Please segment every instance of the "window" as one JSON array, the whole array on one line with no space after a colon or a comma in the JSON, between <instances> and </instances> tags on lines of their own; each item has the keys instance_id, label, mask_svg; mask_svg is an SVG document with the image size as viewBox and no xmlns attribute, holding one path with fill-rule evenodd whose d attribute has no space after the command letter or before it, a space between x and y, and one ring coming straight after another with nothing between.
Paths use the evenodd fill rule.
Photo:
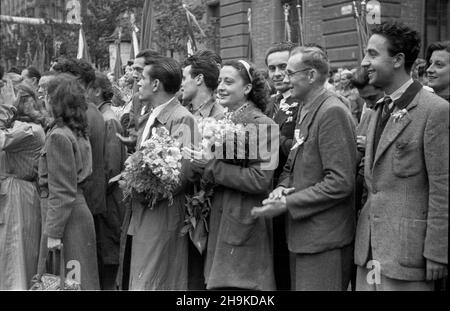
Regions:
<instances>
[{"instance_id":1,"label":"window","mask_svg":"<svg viewBox=\"0 0 450 311\"><path fill-rule=\"evenodd\" d=\"M425 9L425 21L424 40L423 44L424 50L430 44L436 41L448 40L450 35L450 23L448 20L448 16L450 16L450 6L447 0L426 0Z\"/></svg>"}]
</instances>

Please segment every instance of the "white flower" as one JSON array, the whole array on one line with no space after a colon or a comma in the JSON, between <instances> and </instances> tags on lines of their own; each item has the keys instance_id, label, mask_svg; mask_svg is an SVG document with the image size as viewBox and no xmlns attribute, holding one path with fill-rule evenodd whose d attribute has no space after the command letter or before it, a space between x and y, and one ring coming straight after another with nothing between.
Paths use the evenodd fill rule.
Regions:
<instances>
[{"instance_id":1,"label":"white flower","mask_svg":"<svg viewBox=\"0 0 450 311\"><path fill-rule=\"evenodd\" d=\"M396 112L391 114L391 115L393 118L394 122L397 122L405 116L408 112L406 109L401 109L403 110L396 111Z\"/></svg>"}]
</instances>

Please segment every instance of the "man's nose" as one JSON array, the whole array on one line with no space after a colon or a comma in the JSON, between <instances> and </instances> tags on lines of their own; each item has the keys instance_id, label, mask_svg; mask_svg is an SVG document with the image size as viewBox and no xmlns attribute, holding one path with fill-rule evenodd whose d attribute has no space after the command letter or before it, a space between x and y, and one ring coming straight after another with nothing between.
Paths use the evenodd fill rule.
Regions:
<instances>
[{"instance_id":1,"label":"man's nose","mask_svg":"<svg viewBox=\"0 0 450 311\"><path fill-rule=\"evenodd\" d=\"M370 63L368 59L367 55L366 53L361 63L361 66L363 67L367 67L371 64Z\"/></svg>"}]
</instances>

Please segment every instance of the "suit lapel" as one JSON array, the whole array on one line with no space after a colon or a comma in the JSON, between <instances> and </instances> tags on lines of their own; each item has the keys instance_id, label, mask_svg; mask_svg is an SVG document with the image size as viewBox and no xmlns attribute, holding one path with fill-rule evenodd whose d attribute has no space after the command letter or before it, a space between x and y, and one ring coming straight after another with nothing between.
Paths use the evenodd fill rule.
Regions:
<instances>
[{"instance_id":1,"label":"suit lapel","mask_svg":"<svg viewBox=\"0 0 450 311\"><path fill-rule=\"evenodd\" d=\"M411 121L410 113L406 113L405 115L398 120L394 120L394 118L390 117L381 135L378 145L377 150L375 150L375 154L374 159L372 166L379 160L382 155L392 143ZM404 93L398 100L394 102L399 111L405 108L408 112L417 106L418 103L416 99L418 93L422 90L422 86L418 81L414 81L407 89ZM373 140L370 145L373 146Z\"/></svg>"},{"instance_id":2,"label":"suit lapel","mask_svg":"<svg viewBox=\"0 0 450 311\"><path fill-rule=\"evenodd\" d=\"M369 123L366 136L367 142L366 140L365 162L365 166L368 166L370 172L372 170L373 164L373 153L374 139L378 120L381 116L380 109L378 105L378 108L373 112L374 114Z\"/></svg>"},{"instance_id":3,"label":"suit lapel","mask_svg":"<svg viewBox=\"0 0 450 311\"><path fill-rule=\"evenodd\" d=\"M386 125L385 129L384 129L379 142L374 158L373 165L379 160L381 156L393 142L398 136L409 124L412 120L409 114L410 113L406 113L403 117L396 121L391 117ZM417 105L417 103L408 107L408 112Z\"/></svg>"},{"instance_id":4,"label":"suit lapel","mask_svg":"<svg viewBox=\"0 0 450 311\"><path fill-rule=\"evenodd\" d=\"M300 131L299 137L303 139L306 143L309 133L309 129L313 122L318 111L323 104L328 98L333 95L327 91L320 94L310 107L310 110L305 117L304 120L300 120L300 124L297 125L296 130L299 129ZM291 168L291 172L292 172L299 150L303 148L300 146L294 150L294 153ZM300 107L298 113L299 113L298 117L300 117ZM294 137L293 144L297 143L296 142Z\"/></svg>"}]
</instances>

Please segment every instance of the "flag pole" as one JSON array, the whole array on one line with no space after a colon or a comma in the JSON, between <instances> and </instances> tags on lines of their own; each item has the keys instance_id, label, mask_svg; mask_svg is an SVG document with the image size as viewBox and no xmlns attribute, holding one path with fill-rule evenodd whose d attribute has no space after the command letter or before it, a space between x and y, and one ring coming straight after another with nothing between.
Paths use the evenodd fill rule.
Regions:
<instances>
[{"instance_id":1,"label":"flag pole","mask_svg":"<svg viewBox=\"0 0 450 311\"><path fill-rule=\"evenodd\" d=\"M300 2L300 0L297 0L297 6L296 4L298 16L299 32L299 45L303 45L303 25L302 12L302 8Z\"/></svg>"}]
</instances>

